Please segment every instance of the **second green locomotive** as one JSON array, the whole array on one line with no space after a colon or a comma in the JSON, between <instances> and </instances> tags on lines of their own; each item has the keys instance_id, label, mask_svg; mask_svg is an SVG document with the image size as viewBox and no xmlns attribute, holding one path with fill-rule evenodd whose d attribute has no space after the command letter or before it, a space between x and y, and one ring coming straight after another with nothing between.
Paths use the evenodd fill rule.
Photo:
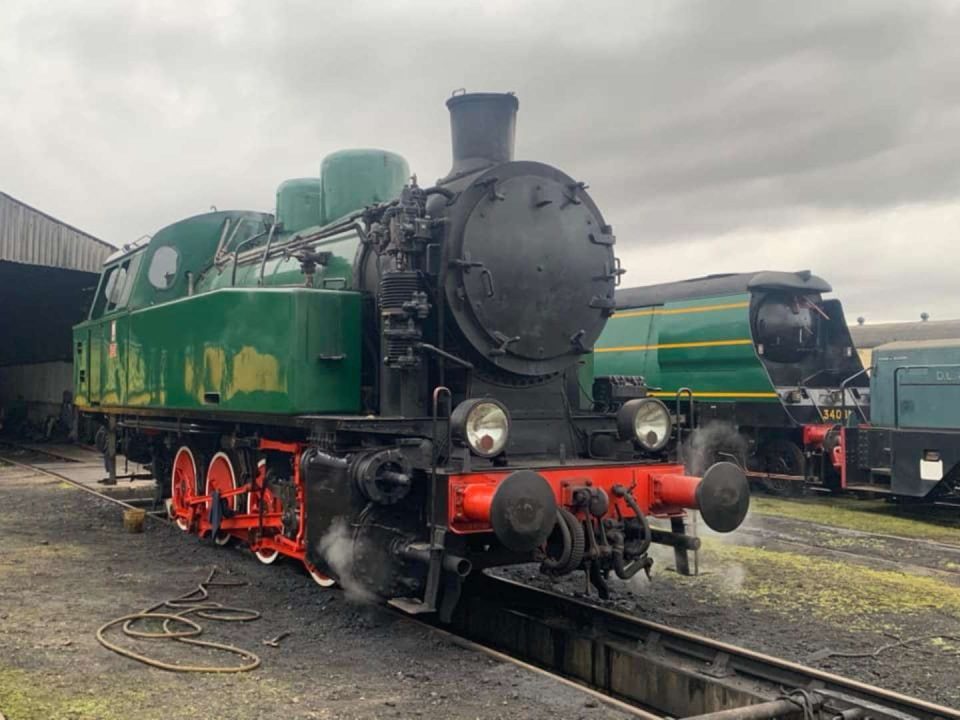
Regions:
<instances>
[{"instance_id":1,"label":"second green locomotive","mask_svg":"<svg viewBox=\"0 0 960 720\"><path fill-rule=\"evenodd\" d=\"M695 464L718 457L733 457L774 490L787 491L809 482L837 486L841 478L833 450L839 441L839 425L867 421L869 409L869 381L853 345L839 300L822 298L832 288L823 279L808 273L761 272L720 275L617 291L617 310L595 348L595 368L598 375L642 375L654 394L689 411L689 419L698 429L697 447L689 450Z\"/></svg>"}]
</instances>

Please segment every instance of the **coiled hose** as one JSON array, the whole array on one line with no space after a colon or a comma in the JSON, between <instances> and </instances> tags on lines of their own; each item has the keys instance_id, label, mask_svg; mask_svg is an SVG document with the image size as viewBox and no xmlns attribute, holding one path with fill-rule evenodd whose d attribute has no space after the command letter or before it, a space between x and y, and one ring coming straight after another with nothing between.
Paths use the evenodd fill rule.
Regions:
<instances>
[{"instance_id":1,"label":"coiled hose","mask_svg":"<svg viewBox=\"0 0 960 720\"><path fill-rule=\"evenodd\" d=\"M199 583L197 588L181 596L160 602L140 612L119 617L101 626L96 633L97 640L108 650L153 667L174 672L211 673L233 673L253 670L261 664L261 659L253 653L231 645L196 639L204 631L200 624L186 616L191 615L206 619L228 622L247 622L261 618L261 613L255 610L229 607L217 602L209 602L209 587L236 587L247 584L241 581L213 581L217 568L213 568L205 581ZM122 633L130 638L157 640L166 639L237 655L244 661L234 666L209 666L183 665L165 662L136 652L106 639L105 634L110 628L122 624ZM162 620L161 631L139 630L134 627L137 622ZM172 624L178 624L185 629L174 630ZM166 607L169 612L157 612Z\"/></svg>"},{"instance_id":2,"label":"coiled hose","mask_svg":"<svg viewBox=\"0 0 960 720\"><path fill-rule=\"evenodd\" d=\"M569 572L578 568L582 562L585 548L585 538L583 526L573 513L562 507L557 510L556 527L559 531L561 536L561 551L559 557L555 558L546 555L541 564L541 570L547 573L562 574Z\"/></svg>"}]
</instances>

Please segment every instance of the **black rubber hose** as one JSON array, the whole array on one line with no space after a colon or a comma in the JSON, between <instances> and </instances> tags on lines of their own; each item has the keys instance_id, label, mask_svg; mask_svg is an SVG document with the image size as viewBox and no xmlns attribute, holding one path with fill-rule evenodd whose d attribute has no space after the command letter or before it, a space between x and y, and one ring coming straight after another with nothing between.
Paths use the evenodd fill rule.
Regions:
<instances>
[{"instance_id":1,"label":"black rubber hose","mask_svg":"<svg viewBox=\"0 0 960 720\"><path fill-rule=\"evenodd\" d=\"M541 571L551 573L559 572L561 568L565 567L569 564L570 556L572 549L572 538L571 533L567 524L561 513L561 509L558 508L555 527L560 531L562 547L559 558L553 558L546 554L541 564Z\"/></svg>"},{"instance_id":2,"label":"black rubber hose","mask_svg":"<svg viewBox=\"0 0 960 720\"><path fill-rule=\"evenodd\" d=\"M628 579L627 570L625 565L624 552L624 539L622 534L618 532L611 532L609 537L612 547L612 561L615 574L622 579Z\"/></svg>"},{"instance_id":3,"label":"black rubber hose","mask_svg":"<svg viewBox=\"0 0 960 720\"><path fill-rule=\"evenodd\" d=\"M438 186L434 186L424 190L424 195L429 196L435 194L443 195L448 201L452 201L456 197L456 193L446 188Z\"/></svg>"},{"instance_id":4,"label":"black rubber hose","mask_svg":"<svg viewBox=\"0 0 960 720\"><path fill-rule=\"evenodd\" d=\"M604 600L608 600L610 595L609 586L597 562L593 562L590 567L589 574L590 579L593 585L597 588L599 597Z\"/></svg>"},{"instance_id":5,"label":"black rubber hose","mask_svg":"<svg viewBox=\"0 0 960 720\"><path fill-rule=\"evenodd\" d=\"M643 530L643 537L641 541L640 547L637 551L637 555L643 555L649 548L652 542L652 533L645 514L639 506L632 493L621 485L615 485L612 489L614 494L623 498L634 512Z\"/></svg>"},{"instance_id":6,"label":"black rubber hose","mask_svg":"<svg viewBox=\"0 0 960 720\"><path fill-rule=\"evenodd\" d=\"M565 508L559 508L559 513L565 520L571 532L572 540L571 556L567 565L567 572L575 570L581 565L583 559L585 547L585 537L583 527L581 523L574 514Z\"/></svg>"},{"instance_id":7,"label":"black rubber hose","mask_svg":"<svg viewBox=\"0 0 960 720\"><path fill-rule=\"evenodd\" d=\"M619 578L626 580L630 579L645 566L642 554L627 566L624 555L624 539L622 534L618 532L610 532L610 539L613 547L612 556L614 571Z\"/></svg>"},{"instance_id":8,"label":"black rubber hose","mask_svg":"<svg viewBox=\"0 0 960 720\"><path fill-rule=\"evenodd\" d=\"M561 534L562 548L559 558L545 557L541 564L541 570L555 574L563 574L571 572L579 567L583 558L585 543L583 528L579 520L569 511L564 508L558 508L556 525Z\"/></svg>"}]
</instances>

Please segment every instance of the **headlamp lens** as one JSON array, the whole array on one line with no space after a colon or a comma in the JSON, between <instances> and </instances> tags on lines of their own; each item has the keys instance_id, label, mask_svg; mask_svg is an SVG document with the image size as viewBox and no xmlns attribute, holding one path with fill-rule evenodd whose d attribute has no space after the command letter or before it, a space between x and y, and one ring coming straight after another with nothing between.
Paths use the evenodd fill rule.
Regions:
<instances>
[{"instance_id":1,"label":"headlamp lens","mask_svg":"<svg viewBox=\"0 0 960 720\"><path fill-rule=\"evenodd\" d=\"M505 446L508 438L509 430L509 418L504 408L498 404L491 402L479 402L468 412L464 426L464 437L472 451L480 455L487 457L499 454Z\"/></svg>"}]
</instances>

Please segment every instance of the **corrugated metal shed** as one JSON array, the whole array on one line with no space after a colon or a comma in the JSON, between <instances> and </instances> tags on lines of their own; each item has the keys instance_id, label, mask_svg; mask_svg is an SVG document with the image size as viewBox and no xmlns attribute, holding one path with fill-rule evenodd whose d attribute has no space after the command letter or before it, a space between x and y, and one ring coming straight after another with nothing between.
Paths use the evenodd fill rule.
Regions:
<instances>
[{"instance_id":1,"label":"corrugated metal shed","mask_svg":"<svg viewBox=\"0 0 960 720\"><path fill-rule=\"evenodd\" d=\"M113 246L56 219L0 191L0 261L4 261L98 273L107 257L116 250Z\"/></svg>"},{"instance_id":2,"label":"corrugated metal shed","mask_svg":"<svg viewBox=\"0 0 960 720\"><path fill-rule=\"evenodd\" d=\"M850 326L851 335L855 345L858 349L865 350L896 341L910 341L939 340L960 338L960 320L945 320L941 321L919 321L884 323L857 325Z\"/></svg>"}]
</instances>

